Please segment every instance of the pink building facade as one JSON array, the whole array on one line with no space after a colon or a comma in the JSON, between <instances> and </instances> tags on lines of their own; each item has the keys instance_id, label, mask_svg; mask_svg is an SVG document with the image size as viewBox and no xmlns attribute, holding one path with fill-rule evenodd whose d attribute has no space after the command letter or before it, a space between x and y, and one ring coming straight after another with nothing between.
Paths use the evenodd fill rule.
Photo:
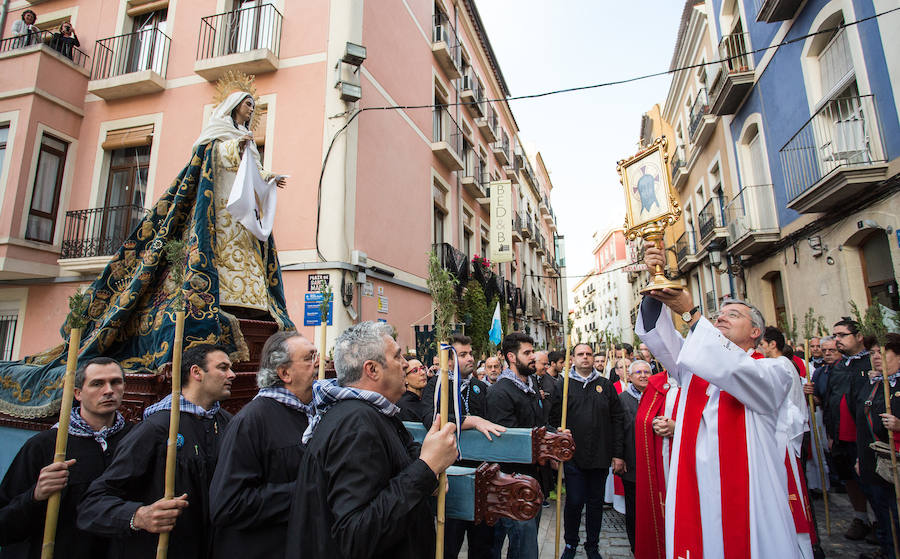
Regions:
<instances>
[{"instance_id":1,"label":"pink building facade","mask_svg":"<svg viewBox=\"0 0 900 559\"><path fill-rule=\"evenodd\" d=\"M144 210L152 205L188 161L192 146L212 108L217 79L231 69L254 75L262 120L255 133L265 168L291 177L280 192L274 231L290 316L305 335L316 336L317 327L304 325L304 299L311 274L327 274L337 296L328 346L339 332L358 320L383 320L395 326L401 347L415 348L414 326L431 325L431 303L426 284L428 251L436 244L440 253L466 257L490 252L489 182L500 179L513 181L515 261L491 267L503 295L516 309L514 325L535 335L544 346L560 343L565 300L560 296L555 217L549 203L552 184L539 153L531 158L520 145L518 126L505 100L508 90L473 1L341 2L302 2L247 0L12 0L0 50L0 329L2 358L17 359L57 344L70 293L96 278ZM52 30L69 20L81 44L67 58L43 41L11 37L10 27L26 8L35 11L39 28ZM368 110L392 105L412 108Z\"/></svg>"}]
</instances>

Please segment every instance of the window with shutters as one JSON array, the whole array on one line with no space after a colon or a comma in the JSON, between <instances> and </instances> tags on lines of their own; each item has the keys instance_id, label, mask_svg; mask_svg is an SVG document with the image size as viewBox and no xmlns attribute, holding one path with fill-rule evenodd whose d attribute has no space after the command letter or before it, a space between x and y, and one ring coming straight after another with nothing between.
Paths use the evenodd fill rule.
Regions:
<instances>
[{"instance_id":1,"label":"window with shutters","mask_svg":"<svg viewBox=\"0 0 900 559\"><path fill-rule=\"evenodd\" d=\"M52 243L55 234L61 187L63 179L68 143L44 132L40 145L37 166L31 200L29 204L25 237L30 240L47 243Z\"/></svg>"}]
</instances>

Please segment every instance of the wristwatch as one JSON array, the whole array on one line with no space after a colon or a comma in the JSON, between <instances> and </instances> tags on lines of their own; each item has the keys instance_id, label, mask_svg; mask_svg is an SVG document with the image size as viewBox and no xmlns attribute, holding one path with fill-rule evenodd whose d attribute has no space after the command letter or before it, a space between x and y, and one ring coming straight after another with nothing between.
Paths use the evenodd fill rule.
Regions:
<instances>
[{"instance_id":1,"label":"wristwatch","mask_svg":"<svg viewBox=\"0 0 900 559\"><path fill-rule=\"evenodd\" d=\"M698 312L700 309L699 305L694 307L694 308L689 311L682 313L681 316L682 321L686 322L686 323L691 321L694 314Z\"/></svg>"}]
</instances>

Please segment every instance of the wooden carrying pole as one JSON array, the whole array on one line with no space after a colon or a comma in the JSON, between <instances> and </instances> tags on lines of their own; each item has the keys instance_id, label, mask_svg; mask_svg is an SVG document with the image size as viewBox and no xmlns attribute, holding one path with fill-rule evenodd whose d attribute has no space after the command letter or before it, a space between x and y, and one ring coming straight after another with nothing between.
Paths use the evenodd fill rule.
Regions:
<instances>
[{"instance_id":1,"label":"wooden carrying pole","mask_svg":"<svg viewBox=\"0 0 900 559\"><path fill-rule=\"evenodd\" d=\"M59 418L59 424L56 439L54 459L54 463L66 461L67 440L74 394L74 379L82 332L82 328L72 328L70 332L67 360ZM52 559L54 554L56 532L61 496L61 491L49 496L47 507L41 555L41 559Z\"/></svg>"},{"instance_id":2,"label":"wooden carrying pole","mask_svg":"<svg viewBox=\"0 0 900 559\"><path fill-rule=\"evenodd\" d=\"M824 471L824 458L818 433L818 422L816 416L816 407L812 394L807 394L807 400L809 411L809 419L817 462L822 493L824 502L825 512L826 529L829 536L831 535L831 529L829 499L826 481ZM812 383L812 374L809 349L809 339L805 340L805 356L807 375L807 381Z\"/></svg>"},{"instance_id":3,"label":"wooden carrying pole","mask_svg":"<svg viewBox=\"0 0 900 559\"><path fill-rule=\"evenodd\" d=\"M894 433L891 429L887 429L888 434L891 463L892 478L897 504L900 508L900 475L898 475ZM892 416L891 403L891 398L889 381L884 358L884 345L880 343L882 355L882 371L885 406L885 413ZM891 521L891 529L894 547L895 558L900 558L900 549L898 549L898 535L896 529L896 523L892 516Z\"/></svg>"},{"instance_id":4,"label":"wooden carrying pole","mask_svg":"<svg viewBox=\"0 0 900 559\"><path fill-rule=\"evenodd\" d=\"M176 312L176 320L172 359L172 404L170 412L170 421L166 452L165 484L164 495L165 500L174 498L175 482L175 471L178 433L180 420L181 370L182 352L185 312L181 310ZM167 559L170 532L159 533L156 559Z\"/></svg>"},{"instance_id":5,"label":"wooden carrying pole","mask_svg":"<svg viewBox=\"0 0 900 559\"><path fill-rule=\"evenodd\" d=\"M319 360L318 380L325 380L325 357L326 355L325 350L327 342L327 321L324 316L320 326L319 341Z\"/></svg>"},{"instance_id":6,"label":"wooden carrying pole","mask_svg":"<svg viewBox=\"0 0 900 559\"><path fill-rule=\"evenodd\" d=\"M556 487L556 522L555 549L554 557L559 557L559 550L561 534L562 502L563 463L558 464ZM567 422L567 410L569 378L570 358L571 358L570 335L566 335L566 351L563 372L563 389L562 412L560 429L565 431Z\"/></svg>"},{"instance_id":7,"label":"wooden carrying pole","mask_svg":"<svg viewBox=\"0 0 900 559\"><path fill-rule=\"evenodd\" d=\"M445 348L446 342L439 342L439 357L440 369L439 373L440 391L440 399L439 408L441 429L445 426L448 420L449 404L449 374L448 370L449 350ZM446 508L447 476L446 471L440 474L439 479L437 510L437 519L436 542L435 559L444 559L445 512Z\"/></svg>"}]
</instances>

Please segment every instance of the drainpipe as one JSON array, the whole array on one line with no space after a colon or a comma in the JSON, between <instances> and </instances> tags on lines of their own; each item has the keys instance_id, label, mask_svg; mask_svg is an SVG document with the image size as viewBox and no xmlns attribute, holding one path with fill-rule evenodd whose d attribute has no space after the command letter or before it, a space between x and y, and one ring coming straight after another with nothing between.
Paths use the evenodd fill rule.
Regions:
<instances>
[{"instance_id":1,"label":"drainpipe","mask_svg":"<svg viewBox=\"0 0 900 559\"><path fill-rule=\"evenodd\" d=\"M3 0L3 2L0 6L0 40L2 40L3 36L9 9L10 0Z\"/></svg>"}]
</instances>

